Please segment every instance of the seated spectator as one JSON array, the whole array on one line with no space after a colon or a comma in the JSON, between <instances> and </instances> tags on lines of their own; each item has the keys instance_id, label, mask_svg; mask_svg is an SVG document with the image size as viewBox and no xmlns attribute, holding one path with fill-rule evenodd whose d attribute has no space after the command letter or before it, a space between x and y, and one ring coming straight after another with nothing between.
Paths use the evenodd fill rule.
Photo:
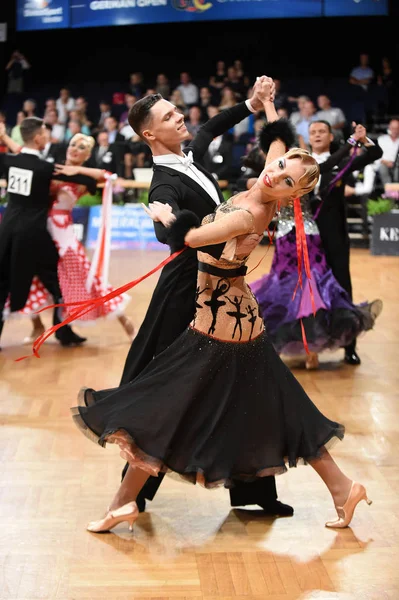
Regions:
<instances>
[{"instance_id":1,"label":"seated spectator","mask_svg":"<svg viewBox=\"0 0 399 600\"><path fill-rule=\"evenodd\" d=\"M88 103L87 99L83 96L78 96L75 101L75 108L79 113L80 118L83 124L87 126L91 132L93 125L93 116L89 115L88 108Z\"/></svg>"},{"instance_id":2,"label":"seated spectator","mask_svg":"<svg viewBox=\"0 0 399 600\"><path fill-rule=\"evenodd\" d=\"M180 83L176 89L181 93L183 100L185 104L189 109L193 104L198 104L199 98L199 90L198 86L191 81L191 75L187 72L180 72Z\"/></svg>"},{"instance_id":3,"label":"seated spectator","mask_svg":"<svg viewBox=\"0 0 399 600\"><path fill-rule=\"evenodd\" d=\"M273 79L273 80L275 84L275 97L274 104L276 108L277 112L281 108L285 109L288 117L291 112L291 102L295 102L295 99L282 90L282 84L280 79Z\"/></svg>"},{"instance_id":4,"label":"seated spectator","mask_svg":"<svg viewBox=\"0 0 399 600\"><path fill-rule=\"evenodd\" d=\"M11 139L21 146L25 145L24 144L23 140L20 133L20 126L21 122L25 117L26 119L26 113L23 111L18 111L17 116L16 125L12 128L11 133Z\"/></svg>"},{"instance_id":5,"label":"seated spectator","mask_svg":"<svg viewBox=\"0 0 399 600\"><path fill-rule=\"evenodd\" d=\"M160 93L163 97L164 98L168 100L170 95L171 89L170 83L168 78L165 74L161 73L157 75L156 80L155 92Z\"/></svg>"},{"instance_id":6,"label":"seated spectator","mask_svg":"<svg viewBox=\"0 0 399 600\"><path fill-rule=\"evenodd\" d=\"M239 101L243 100L247 95L248 85L245 85L243 79L239 76L235 67L230 65L227 70L227 76L225 80L225 87L232 89L235 94L236 99ZM223 88L222 91L223 94Z\"/></svg>"},{"instance_id":7,"label":"seated spectator","mask_svg":"<svg viewBox=\"0 0 399 600\"><path fill-rule=\"evenodd\" d=\"M129 86L128 86L130 94L134 95L139 100L145 93L146 86L143 81L143 74L140 72L131 72L129 80Z\"/></svg>"},{"instance_id":8,"label":"seated spectator","mask_svg":"<svg viewBox=\"0 0 399 600\"><path fill-rule=\"evenodd\" d=\"M48 111L52 110L56 110L56 100L53 98L47 98L45 102L45 106L43 118L45 118Z\"/></svg>"},{"instance_id":9,"label":"seated spectator","mask_svg":"<svg viewBox=\"0 0 399 600\"><path fill-rule=\"evenodd\" d=\"M30 98L26 99L23 103L22 110L26 113L27 117L32 117L37 116L36 110L37 108L36 102L34 99Z\"/></svg>"},{"instance_id":10,"label":"seated spectator","mask_svg":"<svg viewBox=\"0 0 399 600\"><path fill-rule=\"evenodd\" d=\"M68 143L76 132L75 130L76 128L74 124L71 131L70 123L79 123L80 127L79 132L85 135L91 135L91 131L88 125L82 121L83 117L80 112L81 111L76 110L72 110L69 114L68 126L65 132L64 141Z\"/></svg>"},{"instance_id":11,"label":"seated spectator","mask_svg":"<svg viewBox=\"0 0 399 600\"><path fill-rule=\"evenodd\" d=\"M69 112L75 108L75 100L71 95L69 89L64 87L65 88L61 88L58 99L56 101L56 106L58 113L58 119L59 123L65 125L69 118Z\"/></svg>"},{"instance_id":12,"label":"seated spectator","mask_svg":"<svg viewBox=\"0 0 399 600\"><path fill-rule=\"evenodd\" d=\"M300 119L296 122L295 128L301 147L304 147L305 149L309 149L309 126L311 122L317 120L316 115L316 109L314 104L311 100L307 100L309 101L304 102L302 107L300 111Z\"/></svg>"},{"instance_id":13,"label":"seated spectator","mask_svg":"<svg viewBox=\"0 0 399 600\"><path fill-rule=\"evenodd\" d=\"M376 189L377 161L366 165L362 170L352 172L345 185L345 197L348 198L355 199L360 206L360 211L358 208L358 212L362 219L362 232L364 237L367 238L369 234L368 212L367 208L368 200L374 194Z\"/></svg>"},{"instance_id":14,"label":"seated spectator","mask_svg":"<svg viewBox=\"0 0 399 600\"><path fill-rule=\"evenodd\" d=\"M208 148L208 149L203 158L202 163L205 169L209 172L218 180L229 180L233 178L233 139L230 133L225 133L213 139Z\"/></svg>"},{"instance_id":15,"label":"seated spectator","mask_svg":"<svg viewBox=\"0 0 399 600\"><path fill-rule=\"evenodd\" d=\"M64 141L65 137L65 130L66 132L65 126L59 123L58 118L58 113L57 109L48 109L44 117L44 123L51 125L52 129L51 128L52 142L55 143L59 143Z\"/></svg>"},{"instance_id":16,"label":"seated spectator","mask_svg":"<svg viewBox=\"0 0 399 600\"><path fill-rule=\"evenodd\" d=\"M48 162L53 163L57 163L61 164L65 162L68 144L65 142L53 142L52 127L49 123L45 123L46 127L46 135L47 141L45 147L41 152L41 156Z\"/></svg>"},{"instance_id":17,"label":"seated spectator","mask_svg":"<svg viewBox=\"0 0 399 600\"><path fill-rule=\"evenodd\" d=\"M194 105L189 108L187 121L186 119L185 123L186 127L190 135L191 136L187 139L187 143L194 138L203 124L202 117L202 113L200 107L196 105Z\"/></svg>"},{"instance_id":18,"label":"seated spectator","mask_svg":"<svg viewBox=\"0 0 399 600\"><path fill-rule=\"evenodd\" d=\"M11 127L7 124L6 119L6 115L4 111L0 111L0 123L4 124L7 136L11 134ZM1 139L0 141L0 153L8 153L9 151L8 146Z\"/></svg>"},{"instance_id":19,"label":"seated spectator","mask_svg":"<svg viewBox=\"0 0 399 600\"><path fill-rule=\"evenodd\" d=\"M65 134L64 141L67 142L77 133L82 133L82 127L81 123L79 119L69 119L66 130Z\"/></svg>"},{"instance_id":20,"label":"seated spectator","mask_svg":"<svg viewBox=\"0 0 399 600\"><path fill-rule=\"evenodd\" d=\"M204 123L208 120L208 116L207 111L208 107L213 104L212 99L212 95L209 87L205 86L200 88L200 95L199 106L201 110L201 118Z\"/></svg>"},{"instance_id":21,"label":"seated spectator","mask_svg":"<svg viewBox=\"0 0 399 600\"><path fill-rule=\"evenodd\" d=\"M219 105L219 109L222 110L235 106L238 102L236 95L233 89L230 87L226 85L221 91L221 101Z\"/></svg>"},{"instance_id":22,"label":"seated spectator","mask_svg":"<svg viewBox=\"0 0 399 600\"><path fill-rule=\"evenodd\" d=\"M389 183L399 183L399 119L394 118L390 120L387 133L378 136L377 141L383 152L381 159L378 160L377 170L382 186L384 186Z\"/></svg>"},{"instance_id":23,"label":"seated spectator","mask_svg":"<svg viewBox=\"0 0 399 600\"><path fill-rule=\"evenodd\" d=\"M112 144L109 143L108 132L106 131L102 131L97 134L96 140L96 144L89 159L86 166L95 168L104 169L109 172L116 173L120 176L122 176L120 172L118 173L118 167L116 155Z\"/></svg>"},{"instance_id":24,"label":"seated spectator","mask_svg":"<svg viewBox=\"0 0 399 600\"><path fill-rule=\"evenodd\" d=\"M221 98L221 91L225 84L227 76L226 66L224 60L218 60L216 64L215 73L210 76L208 84L212 94L212 105L219 105Z\"/></svg>"},{"instance_id":25,"label":"seated spectator","mask_svg":"<svg viewBox=\"0 0 399 600\"><path fill-rule=\"evenodd\" d=\"M353 68L350 73L349 78L349 83L361 87L366 93L370 84L373 80L375 75L373 69L369 65L369 55L366 53L361 53L359 57L359 65Z\"/></svg>"},{"instance_id":26,"label":"seated spectator","mask_svg":"<svg viewBox=\"0 0 399 600\"><path fill-rule=\"evenodd\" d=\"M94 121L94 125L92 129L92 134L95 135L100 131L104 130L104 124L107 117L111 116L111 105L108 101L102 100L99 103L99 113L98 117Z\"/></svg>"},{"instance_id":27,"label":"seated spectator","mask_svg":"<svg viewBox=\"0 0 399 600\"><path fill-rule=\"evenodd\" d=\"M338 142L346 138L343 131L346 125L346 119L344 113L339 107L332 107L330 98L325 94L320 94L317 99L317 104L319 109L316 113L316 118L319 120L323 120L329 122L331 126L335 141Z\"/></svg>"},{"instance_id":28,"label":"seated spectator","mask_svg":"<svg viewBox=\"0 0 399 600\"><path fill-rule=\"evenodd\" d=\"M237 59L233 61L233 66L236 72L236 75L241 83L242 87L243 90L247 91L250 86L250 80L248 74L245 73L243 62L241 59Z\"/></svg>"},{"instance_id":29,"label":"seated spectator","mask_svg":"<svg viewBox=\"0 0 399 600\"><path fill-rule=\"evenodd\" d=\"M133 94L127 93L124 98L125 109L120 116L119 121L119 131L124 137L127 140L131 139L134 134L133 130L129 124L128 119L128 115L130 110L136 102L137 98Z\"/></svg>"},{"instance_id":30,"label":"seated spectator","mask_svg":"<svg viewBox=\"0 0 399 600\"><path fill-rule=\"evenodd\" d=\"M180 112L186 116L188 115L188 108L179 89L175 88L172 92L170 96L169 101L173 104L178 108Z\"/></svg>"},{"instance_id":31,"label":"seated spectator","mask_svg":"<svg viewBox=\"0 0 399 600\"><path fill-rule=\"evenodd\" d=\"M307 102L311 101L310 97L306 95L301 95L296 98L295 102L297 103L297 110L294 111L290 113L289 119L292 125L295 127L297 123L301 120L302 116L302 112L303 108L306 103Z\"/></svg>"}]
</instances>

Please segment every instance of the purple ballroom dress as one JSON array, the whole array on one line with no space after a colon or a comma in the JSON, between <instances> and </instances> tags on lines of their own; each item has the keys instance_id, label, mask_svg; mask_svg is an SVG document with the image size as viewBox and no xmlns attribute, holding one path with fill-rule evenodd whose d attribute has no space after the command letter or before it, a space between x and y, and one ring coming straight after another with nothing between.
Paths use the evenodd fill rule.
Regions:
<instances>
[{"instance_id":1,"label":"purple ballroom dress","mask_svg":"<svg viewBox=\"0 0 399 600\"><path fill-rule=\"evenodd\" d=\"M300 322L301 318L304 325L309 350L316 353L348 346L362 333L372 328L379 313L379 301L354 305L346 291L339 284L327 264L318 229L310 211L307 200L303 199L301 203L311 270L311 283L317 315L313 316L309 284L303 272L303 289L298 288L295 298L293 296L298 279L295 221L293 209L288 207L282 209L276 236L275 251L270 272L249 285L259 304L269 337L275 349L279 354L296 355L305 353Z\"/></svg>"}]
</instances>

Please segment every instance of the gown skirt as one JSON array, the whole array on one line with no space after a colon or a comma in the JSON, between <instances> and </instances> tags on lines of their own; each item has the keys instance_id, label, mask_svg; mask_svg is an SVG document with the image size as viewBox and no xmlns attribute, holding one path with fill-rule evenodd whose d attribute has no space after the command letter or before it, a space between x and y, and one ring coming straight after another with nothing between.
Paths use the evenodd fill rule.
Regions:
<instances>
[{"instance_id":1,"label":"gown skirt","mask_svg":"<svg viewBox=\"0 0 399 600\"><path fill-rule=\"evenodd\" d=\"M303 271L304 290L298 289L293 299L298 280L298 266L295 228L287 234L277 239L270 272L249 285L257 300L271 341L279 354L290 355L305 354L301 326L301 318L305 329L309 350L318 353L327 350L334 350L350 345L363 333L373 328L376 318L381 310L380 302L354 304L348 294L337 281L327 263L320 236L311 234L306 236L311 270L311 283L316 313L314 317L309 285Z\"/></svg>"},{"instance_id":2,"label":"gown skirt","mask_svg":"<svg viewBox=\"0 0 399 600\"><path fill-rule=\"evenodd\" d=\"M329 443L344 436L344 426L326 418L313 403L289 369L278 356L265 331L249 341L241 342L222 341L199 331L189 326L175 342L154 358L140 374L130 382L117 388L96 391L91 388L83 388L79 394L79 406L71 409L75 423L86 436L104 447L107 442L119 444L122 458L153 475L163 472L178 474L190 483L198 483L208 488L216 486L233 487L233 480L254 481L260 477L284 473L288 468L318 457Z\"/></svg>"}]
</instances>

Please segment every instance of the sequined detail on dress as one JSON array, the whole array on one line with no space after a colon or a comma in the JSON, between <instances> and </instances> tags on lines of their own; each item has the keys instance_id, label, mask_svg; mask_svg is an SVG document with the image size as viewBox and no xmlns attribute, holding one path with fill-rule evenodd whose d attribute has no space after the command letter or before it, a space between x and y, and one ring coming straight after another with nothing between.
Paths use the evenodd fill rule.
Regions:
<instances>
[{"instance_id":1,"label":"sequined detail on dress","mask_svg":"<svg viewBox=\"0 0 399 600\"><path fill-rule=\"evenodd\" d=\"M276 235L276 239L286 236L295 227L294 212L293 207L287 206L281 208ZM303 197L301 200L301 204L304 226L306 236L307 235L318 235L319 231L316 223L311 213L309 201L307 197Z\"/></svg>"}]
</instances>

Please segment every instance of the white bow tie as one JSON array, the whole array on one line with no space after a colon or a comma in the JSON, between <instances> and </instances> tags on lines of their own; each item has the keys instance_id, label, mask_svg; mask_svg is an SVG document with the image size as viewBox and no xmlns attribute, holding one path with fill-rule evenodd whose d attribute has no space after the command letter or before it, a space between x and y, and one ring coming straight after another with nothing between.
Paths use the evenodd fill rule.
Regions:
<instances>
[{"instance_id":1,"label":"white bow tie","mask_svg":"<svg viewBox=\"0 0 399 600\"><path fill-rule=\"evenodd\" d=\"M191 166L193 163L194 162L193 157L193 152L189 150L188 154L183 157L181 157L181 161L183 165L187 168Z\"/></svg>"}]
</instances>

